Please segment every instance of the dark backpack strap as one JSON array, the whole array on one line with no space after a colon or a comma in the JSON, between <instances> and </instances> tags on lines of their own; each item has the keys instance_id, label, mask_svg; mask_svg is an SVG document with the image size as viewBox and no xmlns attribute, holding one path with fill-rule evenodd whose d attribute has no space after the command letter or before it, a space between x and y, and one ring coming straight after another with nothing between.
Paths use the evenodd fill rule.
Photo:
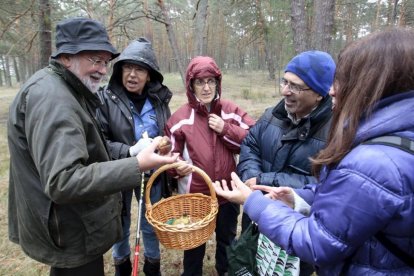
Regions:
<instances>
[{"instance_id":1,"label":"dark backpack strap","mask_svg":"<svg viewBox=\"0 0 414 276\"><path fill-rule=\"evenodd\" d=\"M407 152L414 154L414 141L404 137L394 136L381 136L363 142L362 144L379 144L398 148Z\"/></svg>"},{"instance_id":2,"label":"dark backpack strap","mask_svg":"<svg viewBox=\"0 0 414 276\"><path fill-rule=\"evenodd\" d=\"M366 141L362 144L379 144L393 147L398 148L409 153L414 154L414 141L404 137L394 136L380 136ZM405 263L408 267L414 268L414 257L403 251L396 245L387 238L383 232L378 232L375 236L381 244L395 256Z\"/></svg>"}]
</instances>

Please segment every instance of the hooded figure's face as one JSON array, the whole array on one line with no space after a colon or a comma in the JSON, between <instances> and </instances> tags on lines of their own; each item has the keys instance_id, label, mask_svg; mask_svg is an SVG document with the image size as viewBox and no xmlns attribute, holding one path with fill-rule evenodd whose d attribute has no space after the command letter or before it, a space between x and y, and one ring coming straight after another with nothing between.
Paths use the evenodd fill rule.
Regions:
<instances>
[{"instance_id":1,"label":"hooded figure's face","mask_svg":"<svg viewBox=\"0 0 414 276\"><path fill-rule=\"evenodd\" d=\"M213 77L207 77L203 78L197 78L192 81L192 87L196 98L206 105L208 105L212 102L215 97L216 93L217 80Z\"/></svg>"},{"instance_id":2,"label":"hooded figure's face","mask_svg":"<svg viewBox=\"0 0 414 276\"><path fill-rule=\"evenodd\" d=\"M222 75L220 70L215 62L211 57L205 56L199 56L192 59L189 64L186 71L186 91L188 100L190 105L195 108L202 108L202 106L206 106L208 111L218 102L221 96L221 83Z\"/></svg>"},{"instance_id":3,"label":"hooded figure's face","mask_svg":"<svg viewBox=\"0 0 414 276\"><path fill-rule=\"evenodd\" d=\"M124 63L122 66L122 81L123 85L128 92L132 93L141 94L147 82L150 81L150 78L148 70L138 65L130 63Z\"/></svg>"}]
</instances>

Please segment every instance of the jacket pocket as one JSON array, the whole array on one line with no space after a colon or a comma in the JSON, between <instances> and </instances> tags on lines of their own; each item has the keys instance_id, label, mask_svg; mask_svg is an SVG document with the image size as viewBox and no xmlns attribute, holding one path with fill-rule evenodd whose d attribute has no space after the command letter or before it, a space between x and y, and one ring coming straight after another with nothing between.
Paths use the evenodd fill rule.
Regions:
<instances>
[{"instance_id":1,"label":"jacket pocket","mask_svg":"<svg viewBox=\"0 0 414 276\"><path fill-rule=\"evenodd\" d=\"M85 242L86 254L91 255L98 254L102 254L106 251L120 238L122 233L120 211L121 213L121 202L118 196L110 196L105 200L107 201L100 206L87 214L82 215L82 220L86 230L85 237Z\"/></svg>"},{"instance_id":2,"label":"jacket pocket","mask_svg":"<svg viewBox=\"0 0 414 276\"><path fill-rule=\"evenodd\" d=\"M63 241L61 235L61 228L60 221L56 208L58 207L52 202L50 202L49 214L48 221L48 226L49 234L52 245L56 248L61 248L65 245L63 245Z\"/></svg>"}]
</instances>

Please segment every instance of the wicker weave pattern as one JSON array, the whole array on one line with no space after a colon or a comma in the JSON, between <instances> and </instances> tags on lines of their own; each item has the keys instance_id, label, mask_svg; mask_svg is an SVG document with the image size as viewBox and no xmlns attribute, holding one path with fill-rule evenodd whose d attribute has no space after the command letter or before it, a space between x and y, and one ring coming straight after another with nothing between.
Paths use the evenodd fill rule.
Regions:
<instances>
[{"instance_id":1,"label":"wicker weave pattern","mask_svg":"<svg viewBox=\"0 0 414 276\"><path fill-rule=\"evenodd\" d=\"M218 204L215 192L211 180L206 173L197 167L193 166L193 171L201 175L209 187L211 196L204 195L200 193L186 194L173 196L162 200L152 206L150 199L150 190L154 181L159 174L168 169L175 168L177 163L165 165L160 168L152 175L147 184L145 195L146 203L146 217L148 221L153 227L159 240L166 248L173 249L180 249L185 250L194 248L206 242L214 232L216 224L216 217L218 210ZM170 219L180 217L184 215L189 215L195 222L185 225L170 225L165 223Z\"/></svg>"}]
</instances>

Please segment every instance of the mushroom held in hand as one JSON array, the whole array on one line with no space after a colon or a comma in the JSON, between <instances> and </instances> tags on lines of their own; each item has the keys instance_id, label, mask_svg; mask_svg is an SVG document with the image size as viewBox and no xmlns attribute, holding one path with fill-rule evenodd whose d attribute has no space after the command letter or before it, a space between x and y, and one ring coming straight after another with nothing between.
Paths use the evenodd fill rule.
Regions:
<instances>
[{"instance_id":1,"label":"mushroom held in hand","mask_svg":"<svg viewBox=\"0 0 414 276\"><path fill-rule=\"evenodd\" d=\"M163 136L160 142L157 147L158 153L161 155L165 155L169 153L171 151L172 147L171 141L168 136Z\"/></svg>"}]
</instances>

